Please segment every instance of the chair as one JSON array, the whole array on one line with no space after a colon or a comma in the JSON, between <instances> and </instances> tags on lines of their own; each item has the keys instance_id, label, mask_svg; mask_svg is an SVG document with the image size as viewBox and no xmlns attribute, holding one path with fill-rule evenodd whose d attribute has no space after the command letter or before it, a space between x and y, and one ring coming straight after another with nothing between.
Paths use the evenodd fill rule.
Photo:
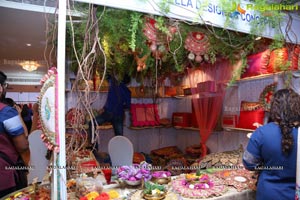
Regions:
<instances>
[{"instance_id":1,"label":"chair","mask_svg":"<svg viewBox=\"0 0 300 200\"><path fill-rule=\"evenodd\" d=\"M110 156L111 162L113 167L124 166L122 165L127 165L129 166L133 164L133 152L134 154L133 145L132 143L127 137L123 136L116 136L111 139L110 140L108 144L108 152Z\"/></svg>"},{"instance_id":2,"label":"chair","mask_svg":"<svg viewBox=\"0 0 300 200\"><path fill-rule=\"evenodd\" d=\"M34 178L38 178L38 182L42 182L43 179L46 173L47 168L49 161L45 158L46 152L47 154L47 149L41 138L42 131L40 130L36 130L29 134L28 138L30 151L30 161L29 166L32 166L33 168L29 170L28 179L28 184L31 184Z\"/></svg>"}]
</instances>

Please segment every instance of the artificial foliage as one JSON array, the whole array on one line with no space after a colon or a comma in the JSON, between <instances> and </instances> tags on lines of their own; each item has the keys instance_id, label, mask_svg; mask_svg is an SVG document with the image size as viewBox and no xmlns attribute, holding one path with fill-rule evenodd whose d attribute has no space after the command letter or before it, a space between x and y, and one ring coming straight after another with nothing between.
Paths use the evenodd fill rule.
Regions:
<instances>
[{"instance_id":1,"label":"artificial foliage","mask_svg":"<svg viewBox=\"0 0 300 200\"><path fill-rule=\"evenodd\" d=\"M144 77L157 78L167 76L173 73L184 73L186 67L201 67L201 63L188 59L189 52L184 48L184 43L189 32L201 32L207 35L209 39L210 47L203 62L209 62L214 63L218 57L228 58L233 63L241 59L243 60L242 68L237 70L233 79L243 73L246 63L246 56L261 49L256 48L261 41L254 40L259 36L266 27L271 25L277 30L284 14L280 12L267 13L261 10L261 14L264 18L264 23L255 21L251 22L251 34L247 34L235 31L235 19L233 6L226 1L222 0L220 6L224 12L226 17L224 28L219 28L201 23L189 23L185 21L173 19L163 16L155 16L138 12L97 6L96 18L97 22L98 30L97 34L100 41L103 52L99 51L95 52L97 55L95 59L91 61L92 67L99 71L103 71L103 66L107 65L107 72L116 74L120 77L127 73L138 80L143 81ZM68 54L74 61L74 49L71 45L75 45L80 56L86 56L81 53L92 35L87 36L86 32L93 30L86 28L86 24L91 20L89 15L85 18L81 18L82 22L73 24L74 28L74 32L72 35L69 27L67 31L67 46ZM165 41L164 45L158 45L157 48L163 52L161 57L157 58L151 49L151 41L148 40L144 33L145 24L149 18L156 21L155 26L156 30L160 37L165 38L172 38ZM269 48L274 49L284 46L286 43L280 31ZM163 0L158 3L163 14L167 15L173 2L168 0ZM269 4L264 0L257 0L252 3L262 6ZM88 13L92 6L88 6L80 6L81 12ZM144 68L141 71L138 67L138 61L143 59L145 58ZM170 26L176 29L175 33L170 33ZM77 70L76 64L71 66L73 71ZM201 19L201 9L198 13ZM240 3L237 0L236 4Z\"/></svg>"}]
</instances>

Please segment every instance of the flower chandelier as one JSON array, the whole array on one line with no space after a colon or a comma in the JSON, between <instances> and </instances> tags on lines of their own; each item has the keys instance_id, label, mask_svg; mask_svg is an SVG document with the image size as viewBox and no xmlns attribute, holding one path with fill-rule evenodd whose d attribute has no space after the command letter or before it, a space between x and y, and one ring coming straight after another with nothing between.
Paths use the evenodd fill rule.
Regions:
<instances>
[{"instance_id":1,"label":"flower chandelier","mask_svg":"<svg viewBox=\"0 0 300 200\"><path fill-rule=\"evenodd\" d=\"M25 61L21 63L22 68L27 71L30 72L37 70L38 66L37 62L33 61Z\"/></svg>"}]
</instances>

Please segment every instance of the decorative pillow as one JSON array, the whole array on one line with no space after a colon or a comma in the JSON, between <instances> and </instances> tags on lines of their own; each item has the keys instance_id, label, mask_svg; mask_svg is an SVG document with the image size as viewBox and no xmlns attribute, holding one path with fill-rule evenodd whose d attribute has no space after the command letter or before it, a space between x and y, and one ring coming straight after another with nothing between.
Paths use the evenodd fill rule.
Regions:
<instances>
[{"instance_id":1,"label":"decorative pillow","mask_svg":"<svg viewBox=\"0 0 300 200\"><path fill-rule=\"evenodd\" d=\"M250 55L247 58L247 66L246 71L242 74L241 78L252 77L250 76L255 76L268 73L267 68L269 62L270 56L270 50L268 49L264 51L256 54Z\"/></svg>"},{"instance_id":2,"label":"decorative pillow","mask_svg":"<svg viewBox=\"0 0 300 200\"><path fill-rule=\"evenodd\" d=\"M151 151L151 154L157 155L158 156L167 157L173 154L182 154L181 150L176 146L167 146L169 147L165 147L157 149Z\"/></svg>"},{"instance_id":3,"label":"decorative pillow","mask_svg":"<svg viewBox=\"0 0 300 200\"><path fill-rule=\"evenodd\" d=\"M276 89L277 83L273 83L271 84L266 86L262 92L261 93L259 98L259 102L260 102L265 110L268 111L270 110L271 102L273 95L274 94Z\"/></svg>"},{"instance_id":4,"label":"decorative pillow","mask_svg":"<svg viewBox=\"0 0 300 200\"><path fill-rule=\"evenodd\" d=\"M292 56L292 67L291 65L292 70L298 70L299 66L298 68L299 63L298 65L300 51L300 47L298 45L296 48L295 46Z\"/></svg>"},{"instance_id":5,"label":"decorative pillow","mask_svg":"<svg viewBox=\"0 0 300 200\"><path fill-rule=\"evenodd\" d=\"M241 109L239 119L239 121L237 125L238 128L251 129L256 129L257 127L252 124L256 123L263 124L264 120L264 110L260 102L250 102L242 101L241 104Z\"/></svg>"},{"instance_id":6,"label":"decorative pillow","mask_svg":"<svg viewBox=\"0 0 300 200\"><path fill-rule=\"evenodd\" d=\"M138 164L142 163L141 162L146 160L145 156L144 155L144 154L138 152L134 152L133 159L133 163Z\"/></svg>"},{"instance_id":7,"label":"decorative pillow","mask_svg":"<svg viewBox=\"0 0 300 200\"><path fill-rule=\"evenodd\" d=\"M267 65L267 69L268 73L272 73L282 71L281 67L285 65L287 63L288 57L288 52L287 48L279 48L281 49L276 49L271 52L270 57L270 61L268 67Z\"/></svg>"},{"instance_id":8,"label":"decorative pillow","mask_svg":"<svg viewBox=\"0 0 300 200\"><path fill-rule=\"evenodd\" d=\"M156 104L131 104L131 113L132 125L136 127L137 126L152 126L159 125L160 123L157 106Z\"/></svg>"}]
</instances>

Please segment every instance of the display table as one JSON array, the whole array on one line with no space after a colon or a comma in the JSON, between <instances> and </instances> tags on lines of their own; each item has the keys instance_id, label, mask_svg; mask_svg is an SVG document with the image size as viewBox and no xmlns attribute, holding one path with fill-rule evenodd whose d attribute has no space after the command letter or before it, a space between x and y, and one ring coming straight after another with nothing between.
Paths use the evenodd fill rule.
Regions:
<instances>
[{"instance_id":1,"label":"display table","mask_svg":"<svg viewBox=\"0 0 300 200\"><path fill-rule=\"evenodd\" d=\"M230 187L229 187L227 192L221 196L210 198L204 198L207 200L255 200L255 191L251 190L245 190L240 192L235 189L236 188ZM122 187L117 184L115 184L111 186L108 185L104 187L104 191L106 192L112 189L118 191L121 196L123 197L127 196L129 200L141 200L141 194L142 190L138 187L140 186L134 187ZM185 198L176 193L172 192L169 192L169 195L166 196L165 200L176 200L176 198L179 200L195 200L190 198Z\"/></svg>"},{"instance_id":2,"label":"display table","mask_svg":"<svg viewBox=\"0 0 300 200\"><path fill-rule=\"evenodd\" d=\"M117 191L120 195L120 198L116 199L117 200L122 199L126 196L128 200L141 200L141 186L128 186L121 184L115 184L117 183L113 184L105 185L103 191L106 192L113 190ZM226 193L225 193L221 196L210 198L205 198L203 199L210 200L241 200L239 199L246 200L255 200L255 191L251 190L244 190L240 192L235 189L236 188L230 187L229 187ZM34 190L32 186L23 189L15 192L4 197L3 199L6 200L14 200L13 196L14 198L16 194L21 194L21 192L26 193L24 194L29 194L34 192ZM168 194L165 199L166 200L194 200L190 198L184 198L179 195L180 194L175 193L171 190L169 190ZM39 199L44 199L46 200L51 198L47 195L50 195L49 189L48 192L45 190L50 188L47 184L45 189L45 186L39 188L43 188L42 193L41 191L37 192L43 197ZM72 196L71 200L75 200L75 196L74 194L68 197Z\"/></svg>"}]
</instances>

